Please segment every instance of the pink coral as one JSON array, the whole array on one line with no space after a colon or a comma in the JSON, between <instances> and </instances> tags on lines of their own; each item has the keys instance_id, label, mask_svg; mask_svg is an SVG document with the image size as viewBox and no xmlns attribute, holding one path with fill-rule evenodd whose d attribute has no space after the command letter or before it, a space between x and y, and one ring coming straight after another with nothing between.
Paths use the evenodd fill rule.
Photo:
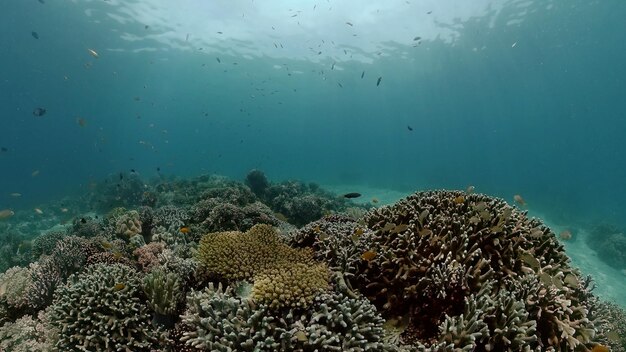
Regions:
<instances>
[{"instance_id":1,"label":"pink coral","mask_svg":"<svg viewBox=\"0 0 626 352\"><path fill-rule=\"evenodd\" d=\"M137 257L137 261L142 268L143 272L148 272L154 266L159 264L159 254L161 254L165 248L164 244L160 242L152 242L141 247L136 249L133 253Z\"/></svg>"}]
</instances>

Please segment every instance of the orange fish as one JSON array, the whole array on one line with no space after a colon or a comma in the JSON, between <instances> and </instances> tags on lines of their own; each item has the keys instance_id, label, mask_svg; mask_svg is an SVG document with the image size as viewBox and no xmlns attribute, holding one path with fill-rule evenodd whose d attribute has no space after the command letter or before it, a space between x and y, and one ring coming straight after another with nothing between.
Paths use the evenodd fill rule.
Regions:
<instances>
[{"instance_id":1,"label":"orange fish","mask_svg":"<svg viewBox=\"0 0 626 352\"><path fill-rule=\"evenodd\" d=\"M186 234L190 232L191 231L189 227L183 227L178 230L182 233Z\"/></svg>"},{"instance_id":2,"label":"orange fish","mask_svg":"<svg viewBox=\"0 0 626 352\"><path fill-rule=\"evenodd\" d=\"M371 261L372 260L376 257L376 253L370 250L364 252L361 256L362 259L367 261Z\"/></svg>"},{"instance_id":3,"label":"orange fish","mask_svg":"<svg viewBox=\"0 0 626 352\"><path fill-rule=\"evenodd\" d=\"M126 286L124 283L116 283L114 286L114 290L117 291L123 290Z\"/></svg>"},{"instance_id":4,"label":"orange fish","mask_svg":"<svg viewBox=\"0 0 626 352\"><path fill-rule=\"evenodd\" d=\"M512 197L515 199L513 200L521 206L526 206L527 203L526 202L522 197L521 195L517 194Z\"/></svg>"},{"instance_id":5,"label":"orange fish","mask_svg":"<svg viewBox=\"0 0 626 352\"><path fill-rule=\"evenodd\" d=\"M463 196L457 196L456 198L455 196L454 202L457 204L463 204L465 201L465 197Z\"/></svg>"}]
</instances>

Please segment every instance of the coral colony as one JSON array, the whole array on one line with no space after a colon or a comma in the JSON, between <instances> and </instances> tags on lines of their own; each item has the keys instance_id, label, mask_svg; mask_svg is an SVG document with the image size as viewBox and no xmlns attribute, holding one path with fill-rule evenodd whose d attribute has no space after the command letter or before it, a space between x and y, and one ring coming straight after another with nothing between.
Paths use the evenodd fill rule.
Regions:
<instances>
[{"instance_id":1,"label":"coral colony","mask_svg":"<svg viewBox=\"0 0 626 352\"><path fill-rule=\"evenodd\" d=\"M135 175L121 175L98 185L88 196L74 201L66 226L47 229L31 241L17 242L3 253L0 281L0 351L595 351L625 351L626 316L619 306L601 301L592 293L593 283L572 267L557 236L540 221L498 198L462 191L420 191L390 206L359 205L348 198L328 193L316 185L293 181L272 184L260 170L252 170L243 184L216 176L203 176L189 180L172 179L147 185ZM20 226L3 227L7 234ZM19 222L18 213L10 221Z\"/></svg>"}]
</instances>

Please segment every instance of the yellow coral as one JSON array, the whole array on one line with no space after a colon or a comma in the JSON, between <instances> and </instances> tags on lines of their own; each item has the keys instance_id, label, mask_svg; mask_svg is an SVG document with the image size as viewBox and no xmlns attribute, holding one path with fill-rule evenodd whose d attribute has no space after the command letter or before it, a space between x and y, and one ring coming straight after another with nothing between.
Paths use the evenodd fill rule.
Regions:
<instances>
[{"instance_id":1,"label":"yellow coral","mask_svg":"<svg viewBox=\"0 0 626 352\"><path fill-rule=\"evenodd\" d=\"M228 279L238 280L251 279L257 274L269 269L293 263L313 264L312 253L310 249L294 249L281 242L275 229L269 225L258 224L246 232L232 231L213 233L203 236L198 247L198 257L200 264L208 273L220 275Z\"/></svg>"},{"instance_id":2,"label":"yellow coral","mask_svg":"<svg viewBox=\"0 0 626 352\"><path fill-rule=\"evenodd\" d=\"M328 267L322 263L313 265L300 263L293 264L269 269L255 277L251 298L256 302L268 304L272 308L281 308L286 307L297 308L305 308L310 305L317 294L329 288L328 282L330 273Z\"/></svg>"}]
</instances>

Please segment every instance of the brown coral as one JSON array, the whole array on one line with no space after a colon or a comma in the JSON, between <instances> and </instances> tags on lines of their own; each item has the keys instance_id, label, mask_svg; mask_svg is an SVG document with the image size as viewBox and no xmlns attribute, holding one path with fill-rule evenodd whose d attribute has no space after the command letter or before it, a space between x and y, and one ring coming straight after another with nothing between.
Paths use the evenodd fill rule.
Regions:
<instances>
[{"instance_id":1,"label":"brown coral","mask_svg":"<svg viewBox=\"0 0 626 352\"><path fill-rule=\"evenodd\" d=\"M281 242L276 230L268 225L260 224L254 226L248 231L244 233L233 231L211 233L202 237L198 249L198 258L200 265L207 273L219 275L227 279L240 280L249 279L266 270L288 263L296 263L313 264L312 251L294 249Z\"/></svg>"},{"instance_id":2,"label":"brown coral","mask_svg":"<svg viewBox=\"0 0 626 352\"><path fill-rule=\"evenodd\" d=\"M266 270L255 277L254 284L252 288L252 299L257 302L266 304L271 308L281 308L285 307L296 308L306 308L312 303L314 298L321 292L329 288L329 270L325 264L320 264L312 265L300 263L296 263Z\"/></svg>"}]
</instances>

